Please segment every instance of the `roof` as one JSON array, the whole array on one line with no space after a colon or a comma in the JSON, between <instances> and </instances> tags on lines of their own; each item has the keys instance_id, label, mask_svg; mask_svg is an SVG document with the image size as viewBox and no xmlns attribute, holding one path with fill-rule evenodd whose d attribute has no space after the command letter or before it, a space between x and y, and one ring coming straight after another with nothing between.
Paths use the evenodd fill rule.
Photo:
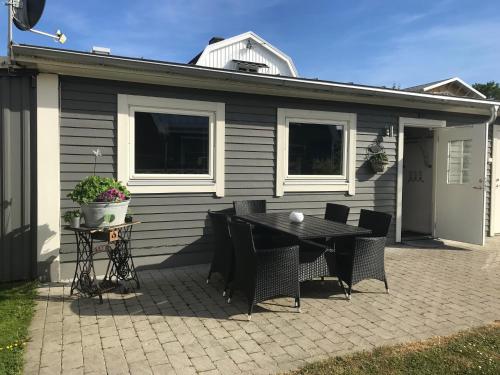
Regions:
<instances>
[{"instance_id":1,"label":"roof","mask_svg":"<svg viewBox=\"0 0 500 375\"><path fill-rule=\"evenodd\" d=\"M481 98L485 100L486 96L458 77L454 77L446 79L432 82L429 83L411 87L405 89L406 91L421 92L439 92L440 90L452 89L456 92L463 95L459 95L464 97ZM452 93L448 93L449 96Z\"/></svg>"},{"instance_id":2,"label":"roof","mask_svg":"<svg viewBox=\"0 0 500 375\"><path fill-rule=\"evenodd\" d=\"M13 45L13 61L22 67L34 69L43 72L103 79L197 88L224 91L306 98L412 108L420 108L459 112L488 114L492 105L500 106L500 101L481 99L456 97L429 93L425 93L314 79L270 75L261 73L244 72L186 64L111 55L98 55L86 52L28 45Z\"/></svg>"},{"instance_id":3,"label":"roof","mask_svg":"<svg viewBox=\"0 0 500 375\"><path fill-rule=\"evenodd\" d=\"M252 30L229 38L225 39L217 37L212 38L209 43L202 52L190 61L190 64L198 64L200 60L203 60L205 56L216 50L241 41L250 40L254 43L257 44L271 52L285 63L288 67L293 77L298 77L298 72L292 60L289 56L279 49L256 34Z\"/></svg>"},{"instance_id":4,"label":"roof","mask_svg":"<svg viewBox=\"0 0 500 375\"><path fill-rule=\"evenodd\" d=\"M221 37L214 36L209 40L208 45L219 42L225 40L223 39L225 38ZM189 64L196 64L201 56L203 52L203 50L200 52L193 58L187 63Z\"/></svg>"}]
</instances>

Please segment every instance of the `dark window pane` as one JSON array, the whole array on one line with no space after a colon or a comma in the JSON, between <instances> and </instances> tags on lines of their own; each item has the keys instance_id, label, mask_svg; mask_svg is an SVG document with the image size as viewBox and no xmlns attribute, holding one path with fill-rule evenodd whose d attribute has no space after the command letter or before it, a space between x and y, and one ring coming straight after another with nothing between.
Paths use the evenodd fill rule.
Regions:
<instances>
[{"instance_id":1,"label":"dark window pane","mask_svg":"<svg viewBox=\"0 0 500 375\"><path fill-rule=\"evenodd\" d=\"M209 142L209 117L170 114L135 112L135 173L150 174L208 174Z\"/></svg>"},{"instance_id":2,"label":"dark window pane","mask_svg":"<svg viewBox=\"0 0 500 375\"><path fill-rule=\"evenodd\" d=\"M289 175L341 175L343 162L343 130L342 126L336 125L331 125L304 123L289 123L289 158L288 171Z\"/></svg>"}]
</instances>

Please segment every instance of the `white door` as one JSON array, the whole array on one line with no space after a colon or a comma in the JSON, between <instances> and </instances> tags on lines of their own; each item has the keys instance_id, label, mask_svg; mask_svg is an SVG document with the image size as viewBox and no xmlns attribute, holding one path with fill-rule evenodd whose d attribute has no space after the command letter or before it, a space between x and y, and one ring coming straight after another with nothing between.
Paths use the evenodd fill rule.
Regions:
<instances>
[{"instance_id":1,"label":"white door","mask_svg":"<svg viewBox=\"0 0 500 375\"><path fill-rule=\"evenodd\" d=\"M480 124L471 126L442 128L437 130L436 155L435 218L435 236L445 239L483 245L485 233L484 222L485 198L486 130L486 126Z\"/></svg>"}]
</instances>

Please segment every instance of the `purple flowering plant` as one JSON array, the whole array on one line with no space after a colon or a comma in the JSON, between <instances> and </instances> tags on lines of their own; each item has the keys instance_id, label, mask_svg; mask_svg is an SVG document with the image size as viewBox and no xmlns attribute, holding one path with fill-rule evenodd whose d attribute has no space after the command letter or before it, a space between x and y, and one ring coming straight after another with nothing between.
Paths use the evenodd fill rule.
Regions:
<instances>
[{"instance_id":1,"label":"purple flowering plant","mask_svg":"<svg viewBox=\"0 0 500 375\"><path fill-rule=\"evenodd\" d=\"M107 190L98 195L97 199L95 200L98 202L109 202L118 203L123 201L127 199L126 195L120 191L115 188L111 188Z\"/></svg>"}]
</instances>

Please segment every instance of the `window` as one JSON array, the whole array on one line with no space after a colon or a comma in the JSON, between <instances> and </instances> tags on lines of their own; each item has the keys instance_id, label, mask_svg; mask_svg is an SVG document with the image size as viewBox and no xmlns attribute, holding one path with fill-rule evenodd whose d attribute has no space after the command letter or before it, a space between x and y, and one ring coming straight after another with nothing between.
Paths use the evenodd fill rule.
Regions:
<instances>
[{"instance_id":1,"label":"window","mask_svg":"<svg viewBox=\"0 0 500 375\"><path fill-rule=\"evenodd\" d=\"M276 195L281 196L288 191L345 191L352 195L354 194L355 153L356 119L356 114L330 112L287 109L278 109L277 170Z\"/></svg>"},{"instance_id":2,"label":"window","mask_svg":"<svg viewBox=\"0 0 500 375\"><path fill-rule=\"evenodd\" d=\"M342 175L343 171L343 135L344 131L343 126L337 125L300 123L289 123L289 134L288 175Z\"/></svg>"},{"instance_id":3,"label":"window","mask_svg":"<svg viewBox=\"0 0 500 375\"><path fill-rule=\"evenodd\" d=\"M194 116L173 114L142 112L135 112L135 174L209 174L209 134L210 116Z\"/></svg>"},{"instance_id":4,"label":"window","mask_svg":"<svg viewBox=\"0 0 500 375\"><path fill-rule=\"evenodd\" d=\"M132 193L215 192L217 196L224 196L224 141L225 111L223 103L218 103L136 96L118 95L118 178L125 183Z\"/></svg>"},{"instance_id":5,"label":"window","mask_svg":"<svg viewBox=\"0 0 500 375\"><path fill-rule=\"evenodd\" d=\"M471 150L472 148L472 140L456 140L448 142L447 178L447 184L464 184L470 182Z\"/></svg>"}]
</instances>

